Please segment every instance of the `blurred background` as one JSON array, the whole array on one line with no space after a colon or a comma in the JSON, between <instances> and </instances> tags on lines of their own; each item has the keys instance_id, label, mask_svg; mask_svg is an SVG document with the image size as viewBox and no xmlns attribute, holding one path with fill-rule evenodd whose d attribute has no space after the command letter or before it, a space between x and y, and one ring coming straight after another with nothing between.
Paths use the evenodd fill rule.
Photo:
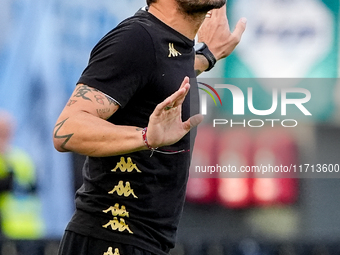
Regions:
<instances>
[{"instance_id":1,"label":"blurred background","mask_svg":"<svg viewBox=\"0 0 340 255\"><path fill-rule=\"evenodd\" d=\"M82 71L85 67L91 50L98 40L123 19L133 14L145 4L145 0L33 0L2 0L0 11L0 203L1 231L0 255L55 255L59 241L74 209L74 192L81 184L81 166L84 159L79 155L59 153L53 149L52 132L56 119L67 101ZM220 62L211 72L203 74L203 78L231 78L250 79L265 78L251 84L261 97L254 96L254 103L266 110L270 107L270 83L264 81L268 78L299 78L299 80L320 79L316 86L304 86L317 96L312 105L313 121L299 124L296 128L262 128L258 129L240 128L213 130L207 125L201 125L194 153L193 165L233 164L238 165L255 165L262 160L276 164L324 164L331 165L340 164L340 101L339 64L340 4L338 0L228 0L228 15L232 29L238 19L244 16L248 19L247 29L237 50L225 60ZM187 201L178 233L178 246L172 251L172 255L260 255L340 254L340 178L301 178L297 176L281 179L279 175L272 178L257 178L251 175L243 175L238 178L189 178ZM231 119L230 107L226 104L217 111ZM223 102L229 96L221 94ZM300 86L293 82L289 87ZM211 113L207 119L214 117Z\"/></svg>"}]
</instances>

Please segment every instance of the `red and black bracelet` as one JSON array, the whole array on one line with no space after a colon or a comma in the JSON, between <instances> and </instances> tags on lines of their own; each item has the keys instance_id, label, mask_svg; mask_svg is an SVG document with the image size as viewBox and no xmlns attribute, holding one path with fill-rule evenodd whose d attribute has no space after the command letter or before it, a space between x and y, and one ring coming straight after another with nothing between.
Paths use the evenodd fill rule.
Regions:
<instances>
[{"instance_id":1,"label":"red and black bracelet","mask_svg":"<svg viewBox=\"0 0 340 255\"><path fill-rule=\"evenodd\" d=\"M146 135L147 131L147 127L145 127L142 131L142 135L144 143L147 147L147 148L153 152L158 148L154 148L150 146L147 140L147 136Z\"/></svg>"},{"instance_id":2,"label":"red and black bracelet","mask_svg":"<svg viewBox=\"0 0 340 255\"><path fill-rule=\"evenodd\" d=\"M150 157L152 157L155 151L159 153L171 155L180 153L189 152L190 152L190 148L189 150L182 149L182 150L175 151L169 150L158 150L157 151L158 147L154 148L151 146L149 144L147 140L146 134L147 132L147 127L145 127L142 131L142 135L144 143L149 150L151 150L151 154Z\"/></svg>"}]
</instances>

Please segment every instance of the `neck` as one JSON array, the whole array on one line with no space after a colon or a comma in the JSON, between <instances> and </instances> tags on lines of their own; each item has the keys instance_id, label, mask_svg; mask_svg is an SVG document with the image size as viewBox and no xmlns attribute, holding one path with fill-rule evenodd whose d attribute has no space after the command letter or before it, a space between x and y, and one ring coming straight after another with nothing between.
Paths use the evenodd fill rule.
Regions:
<instances>
[{"instance_id":1,"label":"neck","mask_svg":"<svg viewBox=\"0 0 340 255\"><path fill-rule=\"evenodd\" d=\"M194 40L199 28L204 20L205 16L205 13L196 14L190 15L185 13L180 10L176 2L167 0L169 1L159 1L153 4L149 8L149 12L164 23L185 36L191 40Z\"/></svg>"}]
</instances>

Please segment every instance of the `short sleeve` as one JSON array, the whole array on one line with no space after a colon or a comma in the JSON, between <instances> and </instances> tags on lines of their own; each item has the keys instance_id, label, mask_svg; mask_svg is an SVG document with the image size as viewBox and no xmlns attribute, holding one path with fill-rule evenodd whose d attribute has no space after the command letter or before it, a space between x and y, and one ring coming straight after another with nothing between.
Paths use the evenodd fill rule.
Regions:
<instances>
[{"instance_id":1,"label":"short sleeve","mask_svg":"<svg viewBox=\"0 0 340 255\"><path fill-rule=\"evenodd\" d=\"M155 69L156 63L155 52L152 40L149 34L143 26L137 22L122 24L114 29L101 39L91 52L89 63L82 74L78 82L89 86L95 88L108 95L118 102L123 109L135 93L149 82L152 73Z\"/></svg>"}]
</instances>

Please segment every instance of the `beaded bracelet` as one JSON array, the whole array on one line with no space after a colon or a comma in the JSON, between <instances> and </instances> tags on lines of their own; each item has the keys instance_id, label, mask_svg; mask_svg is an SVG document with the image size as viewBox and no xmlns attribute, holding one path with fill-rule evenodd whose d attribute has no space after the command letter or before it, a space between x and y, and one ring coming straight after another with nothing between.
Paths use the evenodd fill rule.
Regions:
<instances>
[{"instance_id":1,"label":"beaded bracelet","mask_svg":"<svg viewBox=\"0 0 340 255\"><path fill-rule=\"evenodd\" d=\"M157 151L158 147L154 148L150 146L147 140L146 134L147 132L147 127L145 127L142 131L142 135L144 143L149 150L151 150L151 154L150 157L152 157L154 152L157 152L163 154L172 155L180 153L189 152L190 152L190 148L189 150L185 150L185 149L175 151L167 150L158 150Z\"/></svg>"},{"instance_id":2,"label":"beaded bracelet","mask_svg":"<svg viewBox=\"0 0 340 255\"><path fill-rule=\"evenodd\" d=\"M149 157L151 157L153 153L158 147L156 148L151 147L148 142L147 139L146 135L147 131L147 127L145 127L142 131L142 135L144 143L147 147L148 149L152 151L151 156Z\"/></svg>"}]
</instances>

